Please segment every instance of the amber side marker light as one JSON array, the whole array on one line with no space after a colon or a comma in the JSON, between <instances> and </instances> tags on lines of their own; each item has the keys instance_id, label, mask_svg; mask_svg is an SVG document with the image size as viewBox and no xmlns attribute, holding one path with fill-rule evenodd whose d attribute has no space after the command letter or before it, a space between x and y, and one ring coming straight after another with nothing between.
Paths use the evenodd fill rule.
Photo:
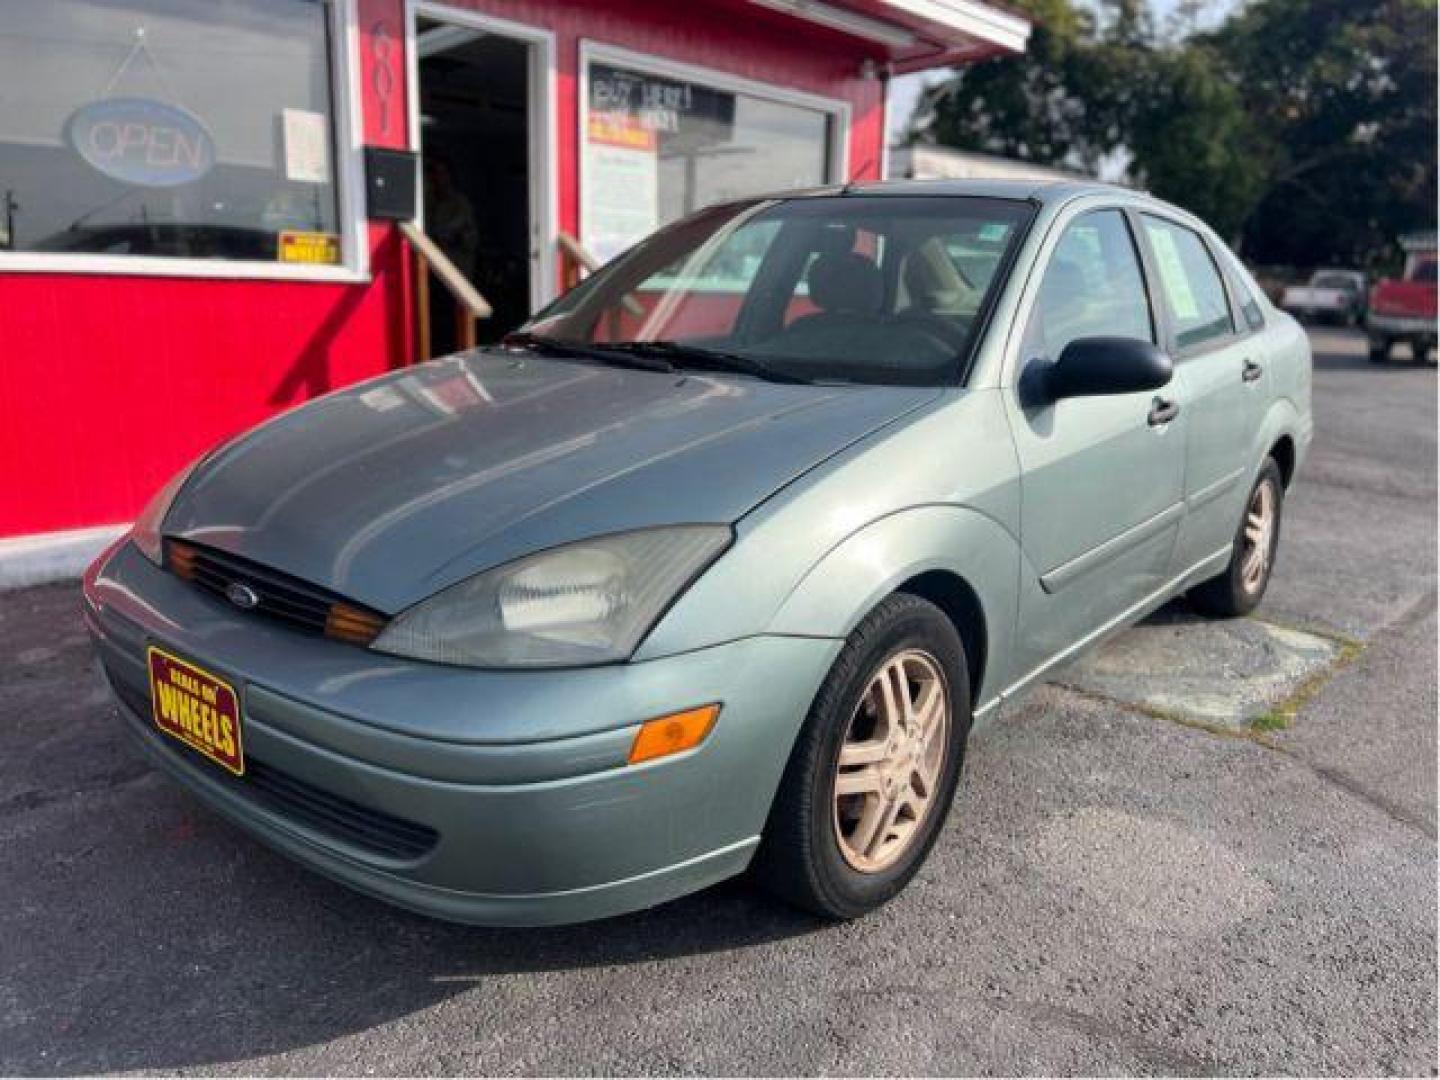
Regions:
<instances>
[{"instance_id":1,"label":"amber side marker light","mask_svg":"<svg viewBox=\"0 0 1440 1080\"><path fill-rule=\"evenodd\" d=\"M628 763L634 764L682 752L698 746L710 732L722 707L715 703L655 718L645 722L638 731L628 757Z\"/></svg>"}]
</instances>

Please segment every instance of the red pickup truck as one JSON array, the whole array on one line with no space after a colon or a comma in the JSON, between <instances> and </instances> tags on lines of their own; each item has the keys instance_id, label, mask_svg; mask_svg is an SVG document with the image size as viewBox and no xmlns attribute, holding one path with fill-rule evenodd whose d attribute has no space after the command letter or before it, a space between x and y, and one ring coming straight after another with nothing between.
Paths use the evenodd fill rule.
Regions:
<instances>
[{"instance_id":1,"label":"red pickup truck","mask_svg":"<svg viewBox=\"0 0 1440 1080\"><path fill-rule=\"evenodd\" d=\"M1434 363L1437 340L1437 258L1435 233L1419 237L1402 237L1401 243L1406 252L1406 263L1403 279L1381 279L1372 290L1366 320L1369 342L1369 357L1372 362L1382 363L1388 360L1392 344L1397 340L1409 340L1415 359Z\"/></svg>"}]
</instances>

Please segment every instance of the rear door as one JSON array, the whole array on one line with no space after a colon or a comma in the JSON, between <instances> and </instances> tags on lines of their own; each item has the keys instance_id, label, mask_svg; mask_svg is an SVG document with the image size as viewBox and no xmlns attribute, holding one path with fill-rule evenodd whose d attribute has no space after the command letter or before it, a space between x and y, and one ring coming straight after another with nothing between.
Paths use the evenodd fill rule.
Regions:
<instances>
[{"instance_id":1,"label":"rear door","mask_svg":"<svg viewBox=\"0 0 1440 1080\"><path fill-rule=\"evenodd\" d=\"M1046 663L1155 592L1166 576L1183 507L1185 409L1169 385L1162 390L1066 399L1041 406L1026 406L1018 390L1018 376L1028 365L1055 360L1070 341L1083 337L1114 336L1159 341L1159 324L1145 283L1140 252L1125 212L1108 207L1082 213L1063 223L1048 256L1042 252L1039 284L1030 305L1007 405L1021 468L1021 543L1026 558L1016 645L1018 672L1028 672Z\"/></svg>"},{"instance_id":2,"label":"rear door","mask_svg":"<svg viewBox=\"0 0 1440 1080\"><path fill-rule=\"evenodd\" d=\"M1167 330L1168 345L1176 362L1177 380L1190 418L1186 429L1185 520L1175 550L1171 573L1177 575L1216 554L1231 542L1239 520L1252 462L1248 460L1263 407L1266 377L1256 343L1232 303L1219 261L1202 234L1177 220L1146 212L1138 216Z\"/></svg>"}]
</instances>

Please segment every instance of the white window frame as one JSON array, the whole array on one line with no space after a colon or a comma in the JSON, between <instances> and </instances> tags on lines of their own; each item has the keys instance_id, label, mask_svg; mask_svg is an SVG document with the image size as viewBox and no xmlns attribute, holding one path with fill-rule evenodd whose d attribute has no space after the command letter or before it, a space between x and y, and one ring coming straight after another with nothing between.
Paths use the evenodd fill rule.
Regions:
<instances>
[{"instance_id":1,"label":"white window frame","mask_svg":"<svg viewBox=\"0 0 1440 1080\"><path fill-rule=\"evenodd\" d=\"M590 74L592 63L610 64L641 73L693 83L725 92L737 93L820 112L830 116L830 145L827 149L827 176L823 184L842 184L848 181L852 108L847 101L746 78L716 69L673 60L585 38L579 46L577 177L577 212L579 216L579 235L584 236L585 150L589 124Z\"/></svg>"},{"instance_id":2,"label":"white window frame","mask_svg":"<svg viewBox=\"0 0 1440 1080\"><path fill-rule=\"evenodd\" d=\"M419 58L416 43L417 19L423 17L453 25L469 27L524 44L528 49L527 76L527 107L530 220L531 310L537 311L557 295L558 274L555 260L558 213L558 186L556 156L558 148L556 39L552 30L496 17L436 0L405 0L405 21L407 68L408 144L416 155L417 169L423 168L420 114ZM423 198L416 214L423 229Z\"/></svg>"},{"instance_id":3,"label":"white window frame","mask_svg":"<svg viewBox=\"0 0 1440 1080\"><path fill-rule=\"evenodd\" d=\"M339 265L292 264L251 260L86 253L0 251L0 275L11 272L313 282L365 283L370 280L368 225L364 205L363 135L360 104L361 96L358 56L358 0L318 0L327 8L331 97L336 162L335 169L342 261ZM197 11L204 5L197 0Z\"/></svg>"}]
</instances>

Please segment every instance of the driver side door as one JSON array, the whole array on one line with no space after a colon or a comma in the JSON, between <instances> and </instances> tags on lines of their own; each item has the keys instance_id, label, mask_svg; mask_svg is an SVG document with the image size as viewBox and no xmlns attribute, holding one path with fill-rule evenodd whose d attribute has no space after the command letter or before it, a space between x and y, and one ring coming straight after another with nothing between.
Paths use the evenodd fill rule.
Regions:
<instances>
[{"instance_id":1,"label":"driver side door","mask_svg":"<svg viewBox=\"0 0 1440 1080\"><path fill-rule=\"evenodd\" d=\"M1071 398L1028 406L1019 391L1020 376L1028 365L1053 362L1071 341L1100 335L1158 341L1159 320L1146 283L1145 266L1128 215L1117 207L1083 212L1064 225L1047 258L1029 313L1006 402L1021 470L1021 519L1022 575L1016 648L1017 672L1029 673L1066 654L1162 587L1184 509L1185 415L1175 381L1158 390Z\"/></svg>"}]
</instances>

